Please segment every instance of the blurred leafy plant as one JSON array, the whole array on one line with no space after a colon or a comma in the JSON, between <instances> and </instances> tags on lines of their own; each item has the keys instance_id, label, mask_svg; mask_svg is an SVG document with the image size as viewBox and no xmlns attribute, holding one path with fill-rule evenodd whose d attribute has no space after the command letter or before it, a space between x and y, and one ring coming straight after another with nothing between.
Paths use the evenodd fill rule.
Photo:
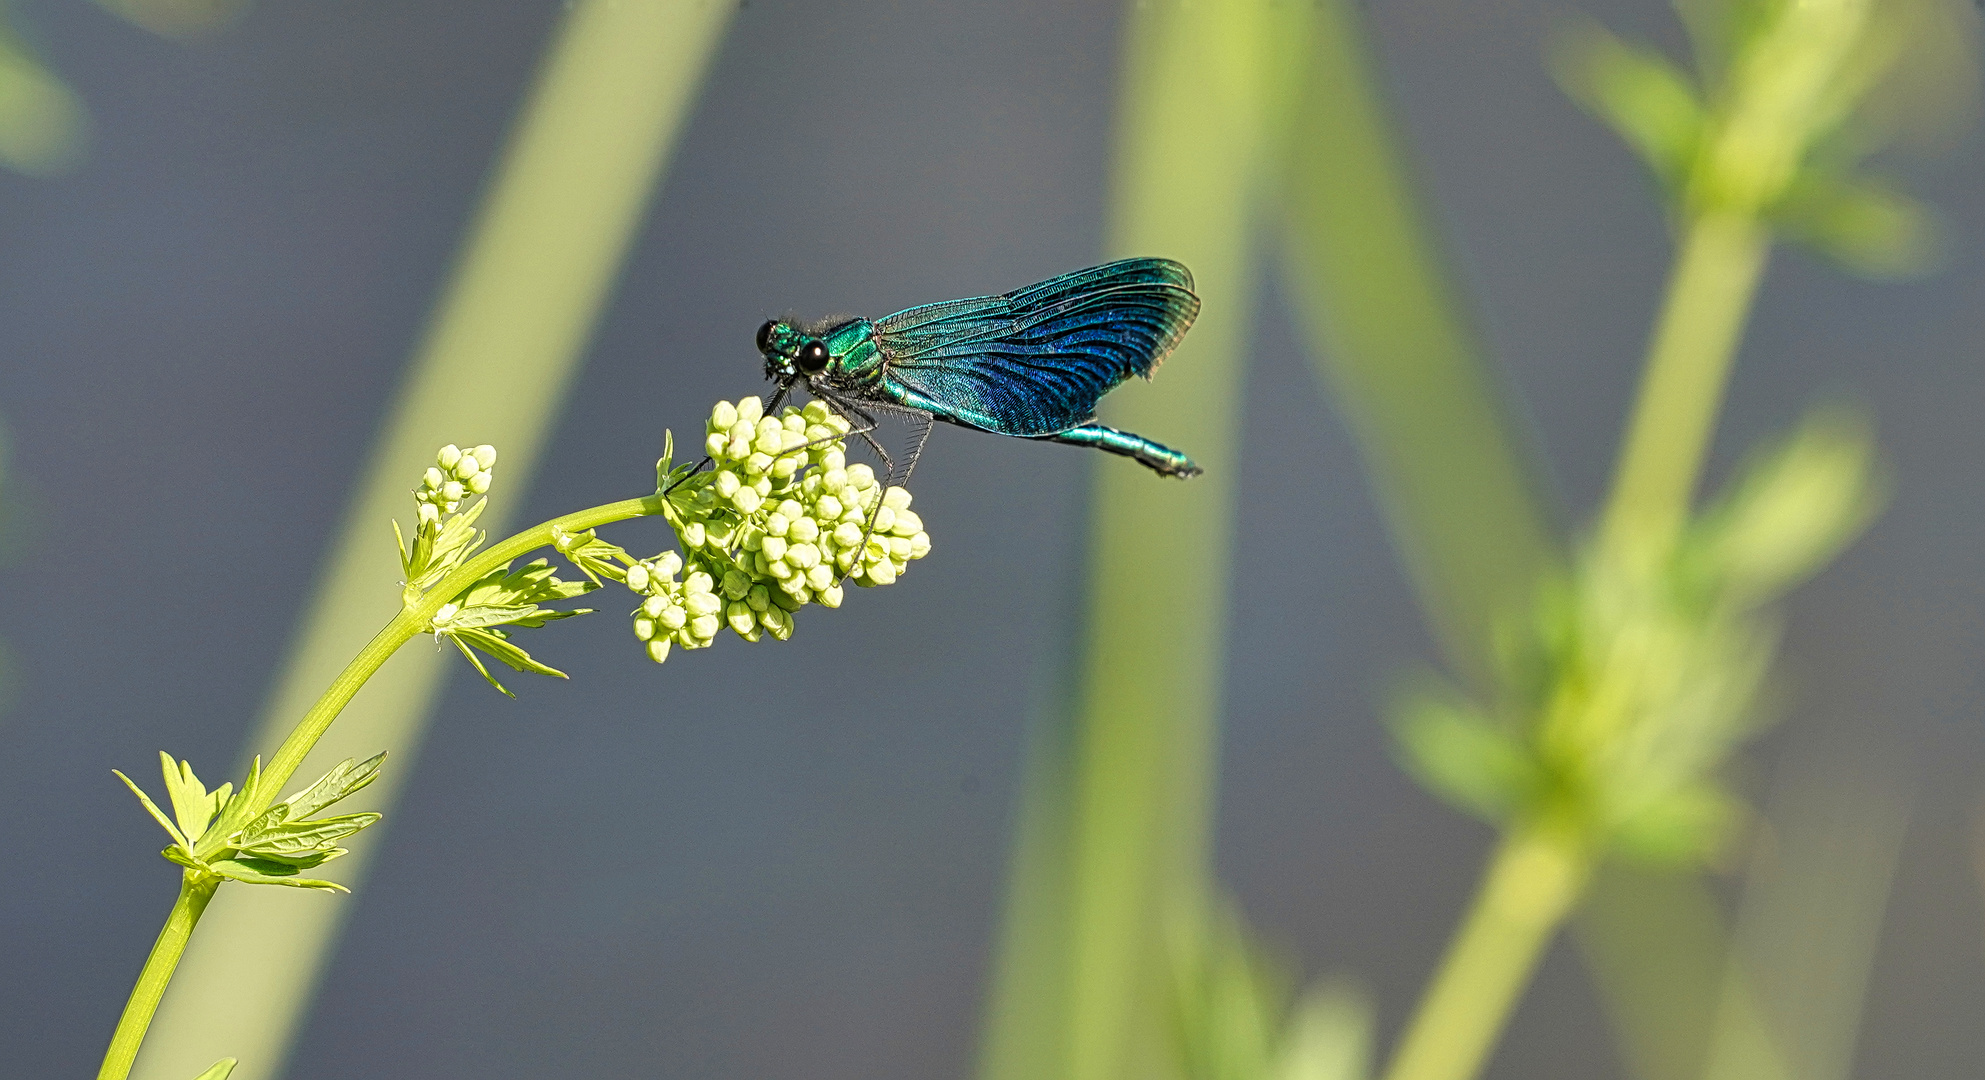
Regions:
<instances>
[{"instance_id":1,"label":"blurred leafy plant","mask_svg":"<svg viewBox=\"0 0 1985 1080\"><path fill-rule=\"evenodd\" d=\"M1737 0L1684 6L1697 57L1693 75L1656 53L1587 27L1558 47L1560 80L1640 154L1661 187L1680 245L1601 527L1565 569L1547 574L1520 616L1503 621L1495 636L1493 686L1472 696L1447 687L1407 694L1394 717L1403 759L1427 787L1502 828L1503 843L1390 1065L1388 1080L1461 1080L1478 1072L1544 946L1586 891L1594 867L1610 856L1677 865L1699 864L1719 847L1738 811L1719 775L1734 750L1762 724L1759 702L1777 639L1769 605L1832 558L1867 524L1880 500L1867 426L1842 410L1819 410L1700 513L1693 499L1733 358L1774 237L1805 243L1858 272L1890 274L1926 265L1928 214L1859 168L1883 135L1869 98L1903 49L1908 0Z\"/></svg>"},{"instance_id":2,"label":"blurred leafy plant","mask_svg":"<svg viewBox=\"0 0 1985 1080\"><path fill-rule=\"evenodd\" d=\"M1370 1073L1370 1053L1375 1017L1368 996L1348 984L1327 979L1298 996L1292 992L1292 981L1268 952L1260 947L1237 912L1229 908L1219 911L1202 926L1175 926L1171 948L1174 990L1173 1027L1181 1073L1187 1080L1367 1080Z\"/></svg>"},{"instance_id":3,"label":"blurred leafy plant","mask_svg":"<svg viewBox=\"0 0 1985 1080\"><path fill-rule=\"evenodd\" d=\"M1883 93L1895 71L1913 72L1930 42L1950 36L1945 0L1839 0L1798 4L1775 0L1685 0L1679 6L1694 47L1697 68L1692 74L1654 48L1623 41L1593 23L1564 34L1554 52L1554 68L1565 90L1615 130L1647 165L1678 220L1722 210L1762 217L1782 236L1812 248L1850 271L1878 277L1927 270L1937 253L1937 229L1929 209L1865 168L1869 156L1906 130L1891 93ZM1931 63L1946 70L1942 79L1911 81L1938 88L1975 80L1966 50L1937 49ZM1948 96L1937 108L1950 113L1969 95Z\"/></svg>"},{"instance_id":4,"label":"blurred leafy plant","mask_svg":"<svg viewBox=\"0 0 1985 1080\"><path fill-rule=\"evenodd\" d=\"M1630 574L1598 551L1542 584L1527 620L1510 627L1500 643L1502 700L1475 703L1448 687L1414 692L1396 710L1395 728L1404 761L1423 784L1455 805L1508 830L1546 821L1575 832L1592 848L1659 863L1699 863L1718 851L1738 812L1716 774L1735 746L1761 726L1759 699L1778 632L1769 605L1844 549L1869 521L1880 502L1870 432L1855 414L1823 408L1779 445L1761 454L1690 527L1659 574Z\"/></svg>"}]
</instances>

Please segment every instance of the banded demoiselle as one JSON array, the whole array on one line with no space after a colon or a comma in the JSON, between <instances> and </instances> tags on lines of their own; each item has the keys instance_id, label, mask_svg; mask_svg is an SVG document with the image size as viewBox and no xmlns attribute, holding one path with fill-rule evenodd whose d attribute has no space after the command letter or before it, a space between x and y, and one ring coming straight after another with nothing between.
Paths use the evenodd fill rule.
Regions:
<instances>
[{"instance_id":1,"label":"banded demoiselle","mask_svg":"<svg viewBox=\"0 0 1985 1080\"><path fill-rule=\"evenodd\" d=\"M1133 459L1164 476L1190 477L1202 471L1187 455L1144 437L1097 423L1093 412L1102 396L1134 375L1148 378L1188 330L1200 307L1188 268L1167 258L1134 258L1064 274L1009 293L922 305L876 320L842 318L811 324L788 320L767 321L756 334L767 377L778 384L769 412L798 384L848 418L884 463L890 482L906 481L935 420L998 434L1091 447ZM905 459L898 463L872 438L877 413L903 415L913 428Z\"/></svg>"}]
</instances>

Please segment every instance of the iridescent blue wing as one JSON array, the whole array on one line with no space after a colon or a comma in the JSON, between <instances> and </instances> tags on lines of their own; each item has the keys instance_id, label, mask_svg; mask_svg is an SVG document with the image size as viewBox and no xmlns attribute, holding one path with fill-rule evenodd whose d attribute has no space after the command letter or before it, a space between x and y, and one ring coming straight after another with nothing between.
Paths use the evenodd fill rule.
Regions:
<instances>
[{"instance_id":1,"label":"iridescent blue wing","mask_svg":"<svg viewBox=\"0 0 1985 1080\"><path fill-rule=\"evenodd\" d=\"M1172 260L1143 258L1124 260L1056 277L1004 295L937 303L900 312L877 322L877 339L885 359L883 390L897 400L989 431L1033 437L1061 432L1090 420L1100 397L1133 375L1148 377L1189 328L1199 308L1188 269Z\"/></svg>"}]
</instances>

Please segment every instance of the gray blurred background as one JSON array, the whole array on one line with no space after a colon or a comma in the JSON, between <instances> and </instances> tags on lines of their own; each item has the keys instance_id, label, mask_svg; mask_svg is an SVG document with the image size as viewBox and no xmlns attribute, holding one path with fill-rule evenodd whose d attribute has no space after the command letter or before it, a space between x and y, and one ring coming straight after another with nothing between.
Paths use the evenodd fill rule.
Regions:
<instances>
[{"instance_id":1,"label":"gray blurred background","mask_svg":"<svg viewBox=\"0 0 1985 1080\"><path fill-rule=\"evenodd\" d=\"M351 484L557 13L557 3L263 3L212 41L175 44L79 2L21 2L19 21L90 106L96 128L86 164L57 181L0 175L0 419L10 443L4 603L7 880L0 920L0 1054L9 1076L79 1076L93 1066L176 884L156 832L108 770L147 771L160 747L220 771L250 730ZM971 1069L1027 722L1072 634L1087 459L1078 451L942 430L917 470L917 502L937 547L909 576L780 646L739 643L648 665L618 613L565 624L534 648L572 682L514 680L518 703L456 677L364 889L294 902L352 905L351 925L300 1043L291 1078L622 1076L803 1078L966 1077ZM521 516L531 520L644 490L663 428L694 429L711 401L760 389L750 332L769 314L866 313L1009 288L1098 260L1118 43L1117 4L751 3L741 7L542 468ZM1786 746L1818 735L1906 762L1917 802L1873 974L1857 1076L1971 1077L1985 1056L1985 928L1971 838L1985 792L1985 619L1985 424L1985 189L1977 134L1940 158L1898 166L1950 220L1949 267L1914 284L1861 284L1790 252L1775 260L1735 382L1714 473L1817 396L1846 393L1872 406L1893 473L1893 504L1856 550L1793 601L1786 657L1789 723L1746 757L1761 778ZM1271 287L1251 367L1218 844L1220 868L1252 920L1308 972L1348 970L1374 989L1389 1042L1466 899L1491 833L1423 794L1391 764L1376 708L1394 675L1434 656L1345 432L1316 385ZM1629 153L1561 96L1541 64L1546 31L1575 10L1673 46L1681 33L1663 4L1372 0L1369 12L1407 136L1486 335L1544 451L1570 522L1587 517L1604 483L1669 252L1662 219ZM1603 1080L1621 1069L1576 950L1560 943L1496 1056L1492 1077ZM554 812L514 819L520 790L557 792ZM653 550L661 528L635 522L613 536Z\"/></svg>"}]
</instances>

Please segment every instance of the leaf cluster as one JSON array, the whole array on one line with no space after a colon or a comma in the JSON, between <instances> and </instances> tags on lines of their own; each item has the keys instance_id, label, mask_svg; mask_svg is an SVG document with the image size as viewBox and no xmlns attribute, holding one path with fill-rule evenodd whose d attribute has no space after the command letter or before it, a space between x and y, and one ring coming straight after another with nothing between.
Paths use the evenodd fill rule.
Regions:
<instances>
[{"instance_id":1,"label":"leaf cluster","mask_svg":"<svg viewBox=\"0 0 1985 1080\"><path fill-rule=\"evenodd\" d=\"M1783 236L1807 246L1849 270L1869 276L1901 275L1926 269L1937 255L1936 225L1928 208L1861 168L1864 160L1898 130L1878 91L1914 65L1899 63L1917 41L1938 32L1932 10L1943 0L1858 0L1829 4L1799 4L1786 0L1685 0L1680 6L1693 43L1695 70L1691 73L1656 49L1623 41L1594 23L1563 34L1554 55L1556 74L1566 91L1614 130L1649 168L1677 214L1726 209L1760 216ZM1946 65L1945 81L1970 82L1973 73Z\"/></svg>"},{"instance_id":2,"label":"leaf cluster","mask_svg":"<svg viewBox=\"0 0 1985 1080\"><path fill-rule=\"evenodd\" d=\"M1392 720L1401 759L1426 786L1457 806L1499 825L1548 818L1570 823L1603 847L1659 863L1705 859L1716 851L1740 808L1717 774L1733 749L1764 723L1763 697L1778 635L1771 604L1838 554L1870 522L1881 499L1870 433L1859 417L1839 409L1821 409L1776 446L1758 455L1692 524L1670 559L1653 573L1630 573L1597 551L1540 586L1525 617L1500 636L1498 696L1484 702L1431 679L1400 696Z\"/></svg>"},{"instance_id":3,"label":"leaf cluster","mask_svg":"<svg viewBox=\"0 0 1985 1080\"><path fill-rule=\"evenodd\" d=\"M188 763L160 753L166 796L174 812L169 818L138 785L120 771L113 770L175 842L161 853L167 859L196 872L234 881L332 891L348 891L331 881L302 877L300 873L348 853L339 843L382 818L373 811L323 817L317 814L374 782L385 754L356 763L349 758L305 789L257 812L258 792L264 782L258 757L239 792L228 782L209 792Z\"/></svg>"},{"instance_id":4,"label":"leaf cluster","mask_svg":"<svg viewBox=\"0 0 1985 1080\"><path fill-rule=\"evenodd\" d=\"M547 560L540 558L513 570L514 561L496 569L471 584L456 599L441 607L428 625L431 632L452 642L491 686L508 696L516 696L491 674L476 653L485 653L517 671L566 678L566 674L537 660L509 638L515 628L536 628L552 621L588 613L593 609L551 609L540 605L577 596L599 588L597 581L563 581L555 576Z\"/></svg>"}]
</instances>

